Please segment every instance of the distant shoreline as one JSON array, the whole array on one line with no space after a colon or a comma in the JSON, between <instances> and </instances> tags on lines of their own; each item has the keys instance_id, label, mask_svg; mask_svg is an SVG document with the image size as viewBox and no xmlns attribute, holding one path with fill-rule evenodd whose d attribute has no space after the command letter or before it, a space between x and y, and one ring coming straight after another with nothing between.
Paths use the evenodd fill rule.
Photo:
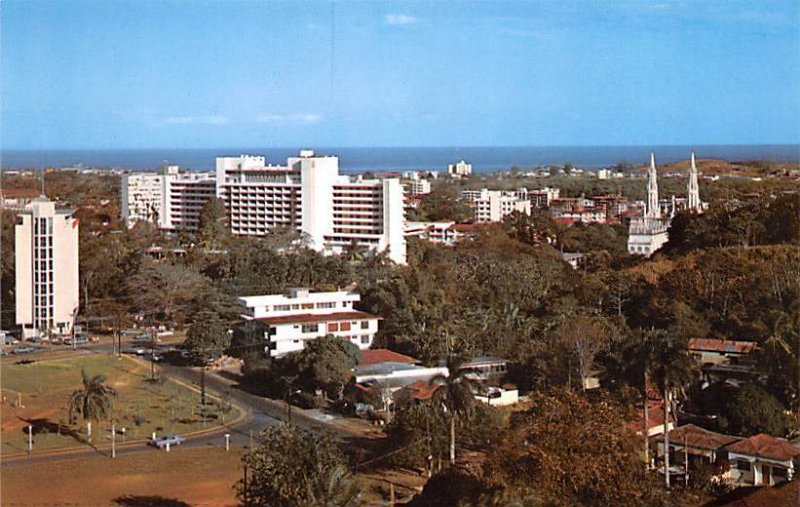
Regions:
<instances>
[{"instance_id":1,"label":"distant shoreline","mask_svg":"<svg viewBox=\"0 0 800 507\"><path fill-rule=\"evenodd\" d=\"M778 144L773 145L725 145L613 146L443 147L324 147L314 148L318 154L339 155L341 169L346 172L427 170L445 171L448 164L463 159L473 164L473 171L480 172L506 170L512 167L529 168L570 164L587 169L609 167L622 163L638 165L647 163L650 151L655 151L658 164L665 164L687 159L693 149L699 158L711 158L735 161L767 160L779 163L800 163L800 144ZM62 168L81 164L88 167L97 167L140 170L157 168L167 162L193 170L210 170L214 168L215 157L220 156L244 154L265 155L270 163L284 164L286 157L296 155L301 148L271 147L241 148L84 150L0 150L0 166L4 169L38 169L44 167Z\"/></svg>"}]
</instances>

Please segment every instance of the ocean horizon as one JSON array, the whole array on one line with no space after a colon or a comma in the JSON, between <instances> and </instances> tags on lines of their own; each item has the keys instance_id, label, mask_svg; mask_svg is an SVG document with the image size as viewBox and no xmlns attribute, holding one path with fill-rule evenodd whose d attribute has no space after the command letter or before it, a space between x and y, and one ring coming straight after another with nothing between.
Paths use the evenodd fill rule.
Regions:
<instances>
[{"instance_id":1,"label":"ocean horizon","mask_svg":"<svg viewBox=\"0 0 800 507\"><path fill-rule=\"evenodd\" d=\"M650 151L655 152L658 163L668 163L687 159L693 149L698 158L710 158L734 161L766 160L776 162L800 162L800 144L778 144L774 145L714 145L622 146L550 146L490 147L343 147L297 148L275 147L178 149L60 150L0 150L0 166L3 170L71 167L80 164L89 167L141 170L155 169L166 163L177 165L190 170L209 170L214 168L216 156L265 155L269 163L284 164L287 157L296 155L300 149L314 149L317 154L339 156L341 169L345 172L431 170L445 171L448 164L463 159L471 163L475 172L507 170L513 167L525 168L571 164L577 167L593 169L613 166L619 163L644 164L648 162Z\"/></svg>"}]
</instances>

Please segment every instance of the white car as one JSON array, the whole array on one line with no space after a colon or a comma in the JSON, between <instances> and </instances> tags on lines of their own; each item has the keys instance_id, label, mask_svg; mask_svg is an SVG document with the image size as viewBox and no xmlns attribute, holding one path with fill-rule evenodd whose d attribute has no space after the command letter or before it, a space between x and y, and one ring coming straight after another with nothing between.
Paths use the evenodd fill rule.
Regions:
<instances>
[{"instance_id":1,"label":"white car","mask_svg":"<svg viewBox=\"0 0 800 507\"><path fill-rule=\"evenodd\" d=\"M172 446L179 445L186 441L185 437L177 435L164 435L155 439L150 439L147 444L159 448L165 448L167 445Z\"/></svg>"}]
</instances>

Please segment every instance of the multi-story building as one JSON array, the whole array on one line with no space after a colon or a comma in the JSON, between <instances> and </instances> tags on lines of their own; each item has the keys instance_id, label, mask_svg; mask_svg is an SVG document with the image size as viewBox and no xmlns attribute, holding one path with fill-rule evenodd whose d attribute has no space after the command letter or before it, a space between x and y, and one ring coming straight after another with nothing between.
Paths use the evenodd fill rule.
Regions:
<instances>
[{"instance_id":1,"label":"multi-story building","mask_svg":"<svg viewBox=\"0 0 800 507\"><path fill-rule=\"evenodd\" d=\"M289 157L286 166L265 165L263 157L239 157L240 163L230 157L217 159L217 195L224 200L228 209L231 228L235 235L265 236L273 227L289 227L303 232L312 248L326 253L341 254L353 243L372 251L384 252L395 262L403 265L406 261L406 247L403 233L404 227L403 191L398 178L365 179L340 175L338 156L316 156L312 150L303 150L298 157Z\"/></svg>"},{"instance_id":2,"label":"multi-story building","mask_svg":"<svg viewBox=\"0 0 800 507\"><path fill-rule=\"evenodd\" d=\"M493 222L500 222L508 215L516 211L530 215L531 211L531 202L526 198L519 198L515 192L483 189L479 191L466 190L462 192L462 197L470 201L473 211L475 221L480 223Z\"/></svg>"},{"instance_id":3,"label":"multi-story building","mask_svg":"<svg viewBox=\"0 0 800 507\"><path fill-rule=\"evenodd\" d=\"M199 218L202 207L217 193L213 174L198 172L181 172L178 166L167 166L159 173L132 173L123 175L121 185L121 212L127 226L132 227L136 222L143 221L152 223L163 229L176 231L181 230L195 230L199 223Z\"/></svg>"},{"instance_id":4,"label":"multi-story building","mask_svg":"<svg viewBox=\"0 0 800 507\"><path fill-rule=\"evenodd\" d=\"M79 288L78 249L79 223L70 210L56 209L55 203L42 196L33 200L19 215L21 221L15 227L16 323L23 328L23 337L70 333L79 304Z\"/></svg>"},{"instance_id":5,"label":"multi-story building","mask_svg":"<svg viewBox=\"0 0 800 507\"><path fill-rule=\"evenodd\" d=\"M532 208L546 208L550 206L551 202L560 198L560 189L548 187L545 187L541 189L531 189L521 188L517 190L517 196L522 199L526 199L530 200Z\"/></svg>"},{"instance_id":6,"label":"multi-story building","mask_svg":"<svg viewBox=\"0 0 800 507\"><path fill-rule=\"evenodd\" d=\"M215 173L165 174L161 176L161 190L159 195L154 182L141 183L139 178L123 178L123 215L128 223L145 219L153 221L162 228L170 230L196 230L203 205L215 196L223 200L228 211L231 233L244 236L264 236L276 228L291 228L303 233L312 248L326 253L341 254L353 243L368 250L386 253L390 259L399 264L406 263L406 247L404 237L404 210L403 191L398 178L365 179L339 175L339 159L334 156L316 156L312 150L302 150L299 156L288 158L286 165L267 165L263 156L217 157ZM160 205L150 204L160 198ZM154 178L158 175L135 175ZM155 219L151 209L158 212Z\"/></svg>"},{"instance_id":7,"label":"multi-story building","mask_svg":"<svg viewBox=\"0 0 800 507\"><path fill-rule=\"evenodd\" d=\"M306 342L330 334L349 341L363 350L369 348L378 329L379 317L368 313L355 310L353 305L360 300L360 294L348 291L315 292L302 288L288 289L286 294L263 295L239 298L239 302L244 310L242 317L245 321L256 321L264 327L265 350L270 356L275 357L302 350Z\"/></svg>"},{"instance_id":8,"label":"multi-story building","mask_svg":"<svg viewBox=\"0 0 800 507\"><path fill-rule=\"evenodd\" d=\"M422 195L431 193L431 186L430 182L424 179L416 179L414 180L409 180L403 181L403 189L405 194L411 196Z\"/></svg>"},{"instance_id":9,"label":"multi-story building","mask_svg":"<svg viewBox=\"0 0 800 507\"><path fill-rule=\"evenodd\" d=\"M472 172L472 165L468 163L463 160L456 163L448 165L448 174L452 177L460 178L463 177L469 177Z\"/></svg>"}]
</instances>

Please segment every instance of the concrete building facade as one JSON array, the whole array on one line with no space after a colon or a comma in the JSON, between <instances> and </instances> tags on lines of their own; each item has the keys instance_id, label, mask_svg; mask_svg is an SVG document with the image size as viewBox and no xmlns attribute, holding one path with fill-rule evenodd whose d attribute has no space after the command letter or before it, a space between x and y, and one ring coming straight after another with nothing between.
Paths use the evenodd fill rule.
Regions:
<instances>
[{"instance_id":1,"label":"concrete building facade","mask_svg":"<svg viewBox=\"0 0 800 507\"><path fill-rule=\"evenodd\" d=\"M70 333L79 305L79 223L70 210L56 209L55 203L43 197L33 200L19 216L20 221L15 227L16 324L23 327L23 336L28 337Z\"/></svg>"}]
</instances>

